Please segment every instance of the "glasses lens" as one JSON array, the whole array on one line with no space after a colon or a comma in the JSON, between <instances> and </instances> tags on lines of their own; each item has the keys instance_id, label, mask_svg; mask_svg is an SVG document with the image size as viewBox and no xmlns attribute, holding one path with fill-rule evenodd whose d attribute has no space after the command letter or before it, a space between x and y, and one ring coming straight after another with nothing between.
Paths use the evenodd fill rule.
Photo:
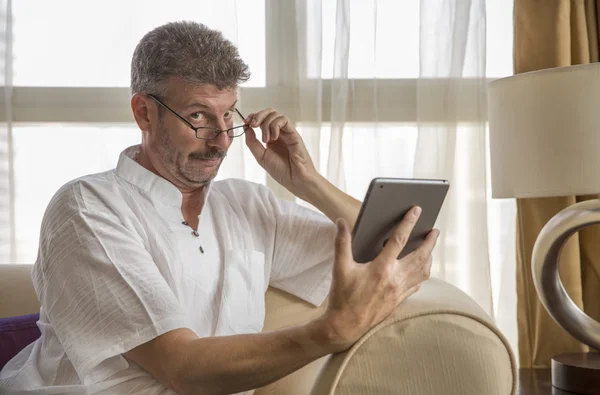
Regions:
<instances>
[{"instance_id":1,"label":"glasses lens","mask_svg":"<svg viewBox=\"0 0 600 395\"><path fill-rule=\"evenodd\" d=\"M238 111L233 111L232 122L232 126L229 128L227 132L228 136L232 138L242 136L245 132L245 128L244 119L236 112Z\"/></svg>"},{"instance_id":2,"label":"glasses lens","mask_svg":"<svg viewBox=\"0 0 600 395\"><path fill-rule=\"evenodd\" d=\"M238 111L233 111L231 115L229 115L228 120L226 117L226 124L228 127L228 129L223 131L216 129L208 127L202 127L197 130L196 134L196 138L208 140L216 138L222 132L226 132L230 138L239 137L245 133L245 128L244 119L236 112Z\"/></svg>"},{"instance_id":3,"label":"glasses lens","mask_svg":"<svg viewBox=\"0 0 600 395\"><path fill-rule=\"evenodd\" d=\"M196 137L200 139L208 140L216 138L220 132L216 129L210 128L199 128L196 133Z\"/></svg>"}]
</instances>

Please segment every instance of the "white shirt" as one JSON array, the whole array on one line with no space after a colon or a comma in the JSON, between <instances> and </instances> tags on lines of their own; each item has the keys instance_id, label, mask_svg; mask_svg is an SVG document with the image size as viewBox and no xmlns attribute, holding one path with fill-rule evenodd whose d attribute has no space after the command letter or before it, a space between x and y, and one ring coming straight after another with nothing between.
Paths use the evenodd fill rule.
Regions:
<instances>
[{"instance_id":1,"label":"white shirt","mask_svg":"<svg viewBox=\"0 0 600 395\"><path fill-rule=\"evenodd\" d=\"M43 335L9 362L0 373L0 393L61 394L65 393L168 394L172 392L135 364L130 364L122 354L167 332L179 328L189 328L201 337L261 332L264 320L264 295L269 284L317 305L321 304L329 291L335 227L325 216L291 202L279 200L266 187L241 180L228 180L211 183L207 188L204 207L199 219L198 238L185 223L181 210L182 195L172 184L142 167L132 159L139 147L134 145L122 153L114 170L77 179L63 186L49 203L42 224L38 257L31 276L41 305L39 327Z\"/></svg>"}]
</instances>

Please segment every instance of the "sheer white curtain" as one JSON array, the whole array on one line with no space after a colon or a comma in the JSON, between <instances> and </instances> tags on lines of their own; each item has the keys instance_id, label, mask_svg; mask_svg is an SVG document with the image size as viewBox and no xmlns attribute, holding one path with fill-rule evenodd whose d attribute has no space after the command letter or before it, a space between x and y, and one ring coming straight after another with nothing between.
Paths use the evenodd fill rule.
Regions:
<instances>
[{"instance_id":1,"label":"sheer white curtain","mask_svg":"<svg viewBox=\"0 0 600 395\"><path fill-rule=\"evenodd\" d=\"M0 137L0 261L15 262L15 243L14 230L15 226L14 207L14 175L12 167L12 127L11 122L12 112L12 15L11 0L0 0L0 115Z\"/></svg>"},{"instance_id":2,"label":"sheer white curtain","mask_svg":"<svg viewBox=\"0 0 600 395\"><path fill-rule=\"evenodd\" d=\"M417 35L410 38L418 43L418 76L413 81L413 91L400 87L387 102L382 100L394 80L378 77L386 54L380 54L378 40L391 41L383 34L390 20L381 15L396 12L394 3L382 0L363 2L347 0L309 2L304 15L300 10L304 1L297 1L297 31L298 65L309 65L287 83L292 84L297 81L298 105L303 113L317 114L313 121L300 123L301 131L308 141L322 173L343 190L361 199L371 178L377 176L397 176L450 179L452 185L438 225L443 231L436 251L435 274L457 285L476 299L487 312L493 313L487 233L485 93L486 27L485 0L425 0L413 9L419 19ZM416 123L381 119L378 111L401 111L403 95L416 94ZM333 59L326 65L323 45L328 45L325 30L333 25ZM358 52L362 62L361 78L348 78L354 52ZM336 10L324 18L328 4ZM330 78L322 77L328 74L322 67L331 67ZM310 75L310 69L320 71L320 75ZM357 113L367 113L356 123ZM409 39L398 34L397 41ZM401 53L396 55L398 63L403 57ZM405 7L397 10L406 11L412 8Z\"/></svg>"},{"instance_id":3,"label":"sheer white curtain","mask_svg":"<svg viewBox=\"0 0 600 395\"><path fill-rule=\"evenodd\" d=\"M491 200L487 132L486 94L488 70L498 71L493 67L486 67L488 61L499 62L498 48L487 48L487 42L498 43L486 38L488 34L497 37L505 34L504 42L512 38L512 26L504 26L504 31L497 25L498 12L512 9L512 2L483 0L422 0L420 10L419 78L417 82L417 107L418 133L413 176L419 178L445 178L453 182L437 225L444 231L437 248L435 275L457 286L470 295L492 316L515 350L517 346L515 248L514 244L516 211L513 200ZM512 63L509 53L504 52L505 59L499 61ZM492 11L485 12L488 5Z\"/></svg>"},{"instance_id":4,"label":"sheer white curtain","mask_svg":"<svg viewBox=\"0 0 600 395\"><path fill-rule=\"evenodd\" d=\"M461 288L472 296L488 312L493 313L487 227L486 162L486 120L485 116L486 90L486 23L485 0L423 0L420 12L420 73L417 86L418 137L413 175L418 178L442 178L451 180L451 186L444 209L439 218L438 225L443 231L436 254L436 274Z\"/></svg>"},{"instance_id":5,"label":"sheer white curtain","mask_svg":"<svg viewBox=\"0 0 600 395\"><path fill-rule=\"evenodd\" d=\"M273 47L289 60L279 63L277 71L279 87L286 90L286 104L296 108L301 132L322 174L339 187L361 200L372 177L382 176L450 179L452 186L437 225L443 232L436 249L433 275L454 284L474 298L497 322L515 348L516 336L513 248L514 232L514 212L509 204L490 201L488 193L486 130L486 0L424 0L416 2L334 0L312 1L297 0L293 7L280 5L273 11L279 15L294 14L296 18L288 28L288 39L276 40Z\"/></svg>"}]
</instances>

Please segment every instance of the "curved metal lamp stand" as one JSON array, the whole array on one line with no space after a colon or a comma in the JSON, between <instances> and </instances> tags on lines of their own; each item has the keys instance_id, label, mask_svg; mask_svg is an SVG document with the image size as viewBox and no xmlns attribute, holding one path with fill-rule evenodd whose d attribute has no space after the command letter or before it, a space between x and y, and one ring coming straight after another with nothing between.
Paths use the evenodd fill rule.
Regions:
<instances>
[{"instance_id":1,"label":"curved metal lamp stand","mask_svg":"<svg viewBox=\"0 0 600 395\"><path fill-rule=\"evenodd\" d=\"M541 302L552 318L576 339L596 350L600 350L600 323L592 319L575 304L568 295L559 277L559 258L562 247L571 236L583 228L596 224L600 224L600 200L589 200L572 205L558 213L544 226L535 243L532 258L533 281ZM552 361L552 380L555 387L581 394L600 394L600 353L578 353L555 356Z\"/></svg>"}]
</instances>

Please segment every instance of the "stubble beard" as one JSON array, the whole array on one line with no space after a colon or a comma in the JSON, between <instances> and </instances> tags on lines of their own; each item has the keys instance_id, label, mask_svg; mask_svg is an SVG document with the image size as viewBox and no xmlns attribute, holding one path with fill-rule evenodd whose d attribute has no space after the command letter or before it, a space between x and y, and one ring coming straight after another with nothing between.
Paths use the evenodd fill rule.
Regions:
<instances>
[{"instance_id":1,"label":"stubble beard","mask_svg":"<svg viewBox=\"0 0 600 395\"><path fill-rule=\"evenodd\" d=\"M215 151L207 153L193 153L188 156L184 162L184 154L176 148L168 131L164 125L161 118L159 125L159 138L155 140L151 147L158 157L165 169L177 179L182 181L191 186L202 186L206 184L216 177L220 168L222 161L209 172L203 171L192 165L192 162L198 159L203 159L224 158L227 154L222 151Z\"/></svg>"}]
</instances>

